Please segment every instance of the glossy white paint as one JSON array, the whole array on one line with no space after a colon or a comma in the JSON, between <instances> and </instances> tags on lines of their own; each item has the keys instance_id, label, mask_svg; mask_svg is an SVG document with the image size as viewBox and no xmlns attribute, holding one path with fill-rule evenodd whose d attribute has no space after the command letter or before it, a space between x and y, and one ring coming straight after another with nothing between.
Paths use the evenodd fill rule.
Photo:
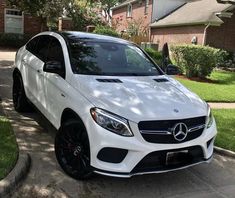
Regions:
<instances>
[{"instance_id":1,"label":"glossy white paint","mask_svg":"<svg viewBox=\"0 0 235 198\"><path fill-rule=\"evenodd\" d=\"M76 89L81 91L95 106L107 110L112 109L112 112L123 117L136 122L143 120L158 120L177 119L194 116L194 117L201 116L206 116L207 108L206 103L175 80L165 75L156 77L152 76L138 77L111 77L120 79L123 83L114 83L110 85L110 83L102 83L95 80L101 76L74 75L72 83ZM153 80L158 78L165 78L169 80L169 82L157 82ZM179 109L178 113L174 113L174 109ZM109 77L102 77L102 79L109 79Z\"/></svg>"},{"instance_id":2,"label":"glossy white paint","mask_svg":"<svg viewBox=\"0 0 235 198\"><path fill-rule=\"evenodd\" d=\"M165 75L159 76L132 77L116 76L116 77L84 75L80 75L72 73L68 50L65 41L58 33L46 32L38 35L51 35L59 40L62 47L65 60L66 71L66 75L65 79L56 74L47 73L43 71L43 67L44 63L28 51L23 46L18 52L16 56L16 66L20 71L22 76L27 97L31 100L34 104L48 119L58 130L60 126L62 113L65 109L69 108L76 112L83 121L88 133L91 149L91 165L96 168L102 170L120 173L124 172L129 173L141 159L149 153L155 151L182 148L197 145L203 147L204 157L207 161L212 155L213 151L213 143L208 149L206 143L217 134L215 121L209 129L205 129L202 135L198 138L187 142L175 144L155 144L146 142L141 135L138 128L138 122L145 120L158 120L181 119L190 118L207 115L207 104L197 96L171 77ZM112 112L129 120L130 127L134 135L133 137L124 137L110 132L96 124L90 114L91 107L98 107ZM127 149L128 153L123 162L116 164L104 162L97 159L98 152L105 147L110 147ZM98 82L96 78L119 78L124 83L106 83ZM157 82L152 79L165 78L169 80L168 82ZM179 111L177 114L174 109Z\"/></svg>"}]
</instances>

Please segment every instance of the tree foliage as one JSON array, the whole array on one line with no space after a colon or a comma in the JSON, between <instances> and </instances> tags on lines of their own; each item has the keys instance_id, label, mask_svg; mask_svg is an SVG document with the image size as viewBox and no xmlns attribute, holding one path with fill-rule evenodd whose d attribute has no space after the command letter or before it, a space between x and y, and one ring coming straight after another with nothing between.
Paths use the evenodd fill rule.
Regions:
<instances>
[{"instance_id":1,"label":"tree foliage","mask_svg":"<svg viewBox=\"0 0 235 198\"><path fill-rule=\"evenodd\" d=\"M71 0L70 3L65 4L64 9L65 11L66 9L66 16L72 18L73 23L75 31L76 30L84 31L88 25L102 25L103 23L100 17L97 13L99 12L99 9L96 8L96 4L92 4L91 2L83 0Z\"/></svg>"},{"instance_id":2,"label":"tree foliage","mask_svg":"<svg viewBox=\"0 0 235 198\"><path fill-rule=\"evenodd\" d=\"M41 22L44 23L46 23L46 21L52 21L56 19L54 18L57 18L62 15L64 7L66 1L64 0L49 0L51 1L43 0L8 0L8 4L16 6L19 9L33 16L36 16L41 18Z\"/></svg>"},{"instance_id":3,"label":"tree foliage","mask_svg":"<svg viewBox=\"0 0 235 198\"><path fill-rule=\"evenodd\" d=\"M41 17L42 24L56 23L59 16L65 15L72 18L74 25L76 30L84 30L87 25L93 25L102 24L101 20L97 14L100 9L104 10L107 15L111 18L110 13L111 8L117 4L121 0L49 0L51 1L43 0L7 0L10 5L15 6L19 9L33 16Z\"/></svg>"}]
</instances>

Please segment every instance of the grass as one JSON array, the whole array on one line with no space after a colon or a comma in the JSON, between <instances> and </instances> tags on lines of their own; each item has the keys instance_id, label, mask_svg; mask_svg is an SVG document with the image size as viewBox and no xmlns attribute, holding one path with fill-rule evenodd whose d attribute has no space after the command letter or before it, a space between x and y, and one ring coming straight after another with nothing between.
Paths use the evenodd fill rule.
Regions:
<instances>
[{"instance_id":1,"label":"grass","mask_svg":"<svg viewBox=\"0 0 235 198\"><path fill-rule=\"evenodd\" d=\"M214 71L208 79L209 82L199 82L187 79L183 79L179 77L177 77L177 81L178 80L184 85L191 90L197 94L203 99L209 102L235 102L235 72L218 71Z\"/></svg>"},{"instance_id":2,"label":"grass","mask_svg":"<svg viewBox=\"0 0 235 198\"><path fill-rule=\"evenodd\" d=\"M15 164L17 160L18 156L18 148L14 134L10 123L9 120L4 117L0 116L0 180L2 179L11 171Z\"/></svg>"},{"instance_id":3,"label":"grass","mask_svg":"<svg viewBox=\"0 0 235 198\"><path fill-rule=\"evenodd\" d=\"M214 108L213 113L213 114L216 120L217 125L218 133L215 143L215 145L229 150L235 151L235 109L219 109L215 110Z\"/></svg>"}]
</instances>

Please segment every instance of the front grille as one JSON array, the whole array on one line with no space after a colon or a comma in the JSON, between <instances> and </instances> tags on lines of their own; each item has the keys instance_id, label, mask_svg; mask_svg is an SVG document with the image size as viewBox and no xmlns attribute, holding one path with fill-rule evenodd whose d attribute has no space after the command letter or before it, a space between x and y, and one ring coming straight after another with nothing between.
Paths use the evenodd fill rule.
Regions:
<instances>
[{"instance_id":1,"label":"front grille","mask_svg":"<svg viewBox=\"0 0 235 198\"><path fill-rule=\"evenodd\" d=\"M201 147L199 146L195 146L191 147L188 147L179 149L159 151L153 152L144 157L135 167L131 172L132 173L150 172L159 171L169 170L178 168L186 166L200 162L205 160L204 159L203 152ZM167 154L171 152L175 152L184 151L186 150L189 152L185 153L179 153L176 160L175 158L172 162L172 163L167 162Z\"/></svg>"},{"instance_id":2,"label":"front grille","mask_svg":"<svg viewBox=\"0 0 235 198\"><path fill-rule=\"evenodd\" d=\"M147 142L154 143L161 143L165 144L170 143L180 143L192 140L202 135L205 125L206 121L206 117L204 115L203 117L199 117L186 119L174 120L151 121L143 121L139 122L138 127L140 131L142 136ZM188 133L187 136L184 140L180 141L176 140L172 134L173 129L177 123L183 123L187 125L188 129L191 129L197 127L199 128ZM149 134L148 131L152 131Z\"/></svg>"}]
</instances>

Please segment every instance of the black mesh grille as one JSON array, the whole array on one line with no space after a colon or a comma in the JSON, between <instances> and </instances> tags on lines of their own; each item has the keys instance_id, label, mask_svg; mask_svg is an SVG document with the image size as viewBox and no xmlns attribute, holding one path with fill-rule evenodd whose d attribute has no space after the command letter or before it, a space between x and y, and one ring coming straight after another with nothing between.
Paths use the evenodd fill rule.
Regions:
<instances>
[{"instance_id":1,"label":"black mesh grille","mask_svg":"<svg viewBox=\"0 0 235 198\"><path fill-rule=\"evenodd\" d=\"M97 81L107 83L122 83L122 81L118 79L96 79Z\"/></svg>"},{"instance_id":2,"label":"black mesh grille","mask_svg":"<svg viewBox=\"0 0 235 198\"><path fill-rule=\"evenodd\" d=\"M167 131L172 131L172 130L177 123L185 123L189 129L200 125L204 125L206 121L206 117L205 116L203 117L199 117L187 119L175 120L152 121L143 121L139 122L138 126L140 131ZM192 140L202 135L204 128L202 128L195 131L188 133L187 137L182 141L178 142L180 141L175 140L175 139L172 134L157 134L159 133L149 134L141 133L143 137L147 142L156 143L180 143Z\"/></svg>"},{"instance_id":3,"label":"black mesh grille","mask_svg":"<svg viewBox=\"0 0 235 198\"><path fill-rule=\"evenodd\" d=\"M159 82L168 82L168 79L163 78L161 79L154 79L154 81Z\"/></svg>"},{"instance_id":4,"label":"black mesh grille","mask_svg":"<svg viewBox=\"0 0 235 198\"><path fill-rule=\"evenodd\" d=\"M144 157L136 166L132 171L131 173L148 172L160 171L169 170L181 167L191 165L189 164L194 164L205 160L204 159L202 148L199 146L192 146L194 147L190 147L173 150L169 150L159 151L153 152ZM168 162L167 159L167 153L171 152L175 152L184 151L186 150L188 151L187 153L181 152L183 153L178 153L173 160Z\"/></svg>"}]
</instances>

